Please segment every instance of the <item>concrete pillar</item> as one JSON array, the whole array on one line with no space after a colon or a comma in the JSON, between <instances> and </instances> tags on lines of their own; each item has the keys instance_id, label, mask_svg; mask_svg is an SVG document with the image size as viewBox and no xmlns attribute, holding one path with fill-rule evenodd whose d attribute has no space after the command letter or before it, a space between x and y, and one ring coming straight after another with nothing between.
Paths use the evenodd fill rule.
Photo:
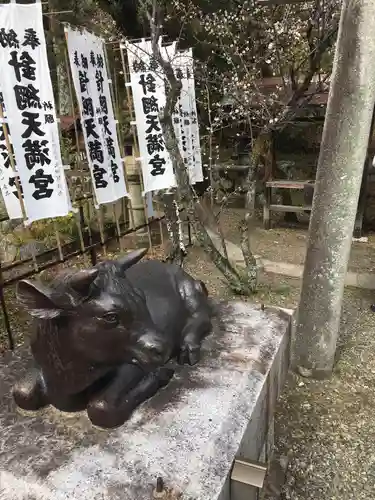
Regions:
<instances>
[{"instance_id":1,"label":"concrete pillar","mask_svg":"<svg viewBox=\"0 0 375 500\"><path fill-rule=\"evenodd\" d=\"M351 248L352 237L368 143L375 98L375 0L343 0L342 10L327 111L319 160L310 226L308 245L292 355L292 365L302 375L322 378L330 375L333 367L339 328L345 277Z\"/></svg>"}]
</instances>

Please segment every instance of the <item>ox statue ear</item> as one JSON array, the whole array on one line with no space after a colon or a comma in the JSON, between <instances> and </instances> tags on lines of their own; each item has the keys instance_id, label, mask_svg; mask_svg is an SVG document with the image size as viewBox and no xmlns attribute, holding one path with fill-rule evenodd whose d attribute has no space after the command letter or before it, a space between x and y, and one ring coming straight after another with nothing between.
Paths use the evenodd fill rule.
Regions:
<instances>
[{"instance_id":1,"label":"ox statue ear","mask_svg":"<svg viewBox=\"0 0 375 500\"><path fill-rule=\"evenodd\" d=\"M93 268L91 269L80 270L75 273L69 277L69 286L80 295L84 297L88 297L90 287L95 280L98 275L99 271L98 269Z\"/></svg>"},{"instance_id":2,"label":"ox statue ear","mask_svg":"<svg viewBox=\"0 0 375 500\"><path fill-rule=\"evenodd\" d=\"M121 268L122 271L126 271L126 270L140 261L148 252L148 248L142 248L144 249L139 249L131 252L117 261L117 265Z\"/></svg>"},{"instance_id":3,"label":"ox statue ear","mask_svg":"<svg viewBox=\"0 0 375 500\"><path fill-rule=\"evenodd\" d=\"M30 280L23 280L18 283L16 293L17 298L21 305L28 311L31 316L41 319L50 319L58 317L60 315L61 311L51 298L51 290L41 283L29 281Z\"/></svg>"}]
</instances>

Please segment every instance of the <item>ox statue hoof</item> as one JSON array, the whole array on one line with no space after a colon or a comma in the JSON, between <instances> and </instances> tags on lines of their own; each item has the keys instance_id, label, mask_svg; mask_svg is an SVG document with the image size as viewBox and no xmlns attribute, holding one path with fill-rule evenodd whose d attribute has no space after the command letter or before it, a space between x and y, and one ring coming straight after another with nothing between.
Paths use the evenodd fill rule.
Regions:
<instances>
[{"instance_id":1,"label":"ox statue hoof","mask_svg":"<svg viewBox=\"0 0 375 500\"><path fill-rule=\"evenodd\" d=\"M16 384L13 389L13 397L16 404L22 409L28 411L36 411L48 405L49 404L45 390L45 385L39 371L34 370L27 373L27 375Z\"/></svg>"},{"instance_id":2,"label":"ox statue hoof","mask_svg":"<svg viewBox=\"0 0 375 500\"><path fill-rule=\"evenodd\" d=\"M166 386L170 381L174 374L173 369L162 368L146 375L135 387L125 394L120 395L117 390L113 391L110 386L94 400L90 402L87 408L87 414L92 424L98 427L106 429L113 429L121 426L129 419L136 408L141 404L156 394L158 390Z\"/></svg>"},{"instance_id":3,"label":"ox statue hoof","mask_svg":"<svg viewBox=\"0 0 375 500\"><path fill-rule=\"evenodd\" d=\"M199 347L195 346L191 346L187 344L186 344L181 347L180 353L178 359L178 363L181 365L187 364L191 366L195 365L199 362L200 358L200 345Z\"/></svg>"}]
</instances>

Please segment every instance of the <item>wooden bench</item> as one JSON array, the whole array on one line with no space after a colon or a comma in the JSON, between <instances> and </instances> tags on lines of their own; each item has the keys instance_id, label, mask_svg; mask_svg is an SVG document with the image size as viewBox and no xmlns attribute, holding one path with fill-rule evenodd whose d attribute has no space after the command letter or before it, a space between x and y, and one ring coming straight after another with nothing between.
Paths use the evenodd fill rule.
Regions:
<instances>
[{"instance_id":1,"label":"wooden bench","mask_svg":"<svg viewBox=\"0 0 375 500\"><path fill-rule=\"evenodd\" d=\"M271 226L271 212L280 212L284 213L291 212L298 213L311 211L311 206L278 205L272 203L272 189L304 190L306 186L314 187L315 183L314 181L298 181L276 180L266 182L265 193L265 198L266 198L263 211L263 218L264 228L268 230Z\"/></svg>"}]
</instances>

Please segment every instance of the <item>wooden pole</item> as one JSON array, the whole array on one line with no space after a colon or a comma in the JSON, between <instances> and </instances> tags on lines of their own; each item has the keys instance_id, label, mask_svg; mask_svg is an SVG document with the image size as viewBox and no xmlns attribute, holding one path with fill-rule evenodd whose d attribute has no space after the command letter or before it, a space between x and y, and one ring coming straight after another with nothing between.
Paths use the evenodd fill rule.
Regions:
<instances>
[{"instance_id":1,"label":"wooden pole","mask_svg":"<svg viewBox=\"0 0 375 500\"><path fill-rule=\"evenodd\" d=\"M133 154L137 158L139 155L139 147L137 137L137 133L135 124L135 115L132 102L130 91L128 84L126 65L124 54L124 49L122 48L122 44L120 44L120 48L121 58L126 88L127 99L129 111L131 118L132 124L131 124L133 139L134 149ZM145 199L142 195L142 200L144 212L145 222L147 222L147 227L149 243L151 252L153 252L152 239L151 231L149 222L147 214L147 209ZM142 194L144 190L144 186L142 172L140 167L139 162L137 162L140 184ZM130 83L130 77L129 80Z\"/></svg>"},{"instance_id":2,"label":"wooden pole","mask_svg":"<svg viewBox=\"0 0 375 500\"><path fill-rule=\"evenodd\" d=\"M112 102L115 114L115 118L117 122L116 126L118 138L120 142L120 150L122 158L123 170L125 183L128 195L129 195L129 184L127 174L125 160L125 147L124 140L120 124L120 110L119 106L118 99L116 99L116 89L115 83L112 78L109 62L107 49L104 43L104 50L105 60L107 71L108 76L110 80L110 90ZM129 215L133 227L135 227L133 209L132 202L130 195L127 200ZM118 222L116 216L116 224ZM120 245L122 244L120 237Z\"/></svg>"},{"instance_id":3,"label":"wooden pole","mask_svg":"<svg viewBox=\"0 0 375 500\"><path fill-rule=\"evenodd\" d=\"M3 105L0 105L0 120L2 124L6 147L8 152L10 163L14 176L18 199L19 199L23 222L25 223L27 219L27 216L22 193L22 188L20 182L20 178L17 170L15 161L13 148L9 138L8 127L6 121L4 117ZM37 271L39 270L34 247L31 250L34 269ZM29 227L24 228L24 232L31 235L31 232Z\"/></svg>"}]
</instances>

